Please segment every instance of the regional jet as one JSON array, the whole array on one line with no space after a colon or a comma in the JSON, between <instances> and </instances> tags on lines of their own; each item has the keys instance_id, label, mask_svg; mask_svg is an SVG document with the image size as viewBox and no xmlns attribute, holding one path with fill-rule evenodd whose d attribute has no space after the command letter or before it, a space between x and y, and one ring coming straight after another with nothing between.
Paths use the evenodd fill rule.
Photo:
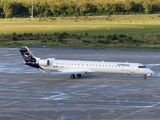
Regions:
<instances>
[{"instance_id":1,"label":"regional jet","mask_svg":"<svg viewBox=\"0 0 160 120\"><path fill-rule=\"evenodd\" d=\"M58 60L54 58L51 58L43 59L35 57L26 46L20 48L20 51L25 61L24 64L32 67L40 69L43 73L47 73L43 70L51 70L61 72L67 74L69 74L71 79L74 79L75 77L80 78L85 74L96 73L106 73L125 74L134 74L143 75L144 80L145 78L146 80L147 76L151 76L154 72L150 69L144 65L140 63L136 63L120 62L114 62L94 61L89 61L71 60Z\"/></svg>"}]
</instances>

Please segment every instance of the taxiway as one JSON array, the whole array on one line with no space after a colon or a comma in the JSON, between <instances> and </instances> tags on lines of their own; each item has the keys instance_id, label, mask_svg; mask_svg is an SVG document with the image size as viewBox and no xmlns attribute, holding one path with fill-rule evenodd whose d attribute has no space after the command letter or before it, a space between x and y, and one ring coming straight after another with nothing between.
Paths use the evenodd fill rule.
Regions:
<instances>
[{"instance_id":1,"label":"taxiway","mask_svg":"<svg viewBox=\"0 0 160 120\"><path fill-rule=\"evenodd\" d=\"M0 119L5 120L131 120L160 120L160 75L159 77L160 70L160 66L154 66L150 68L158 75L148 77L147 80L143 80L143 76L127 75L127 76L116 74L103 74L87 75L79 79L72 80L66 75L47 75L36 69L22 65L23 60L18 50L19 49L0 48ZM146 64L153 64L160 63L160 51L156 50L119 50L97 49L62 49L40 48L30 48L30 49L34 55L43 58L69 59L79 60L112 61L117 61L122 62L126 61L131 62L136 62Z\"/></svg>"}]
</instances>

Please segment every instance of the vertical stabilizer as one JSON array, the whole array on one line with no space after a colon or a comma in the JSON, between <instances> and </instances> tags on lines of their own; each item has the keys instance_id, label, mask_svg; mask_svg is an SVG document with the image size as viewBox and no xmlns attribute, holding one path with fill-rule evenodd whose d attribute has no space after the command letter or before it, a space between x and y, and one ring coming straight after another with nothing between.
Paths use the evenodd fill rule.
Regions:
<instances>
[{"instance_id":1,"label":"vertical stabilizer","mask_svg":"<svg viewBox=\"0 0 160 120\"><path fill-rule=\"evenodd\" d=\"M39 65L37 60L41 59L40 58L36 58L25 45L24 47L22 47L20 48L20 52L25 61L24 64L29 66L37 68L41 68Z\"/></svg>"},{"instance_id":2,"label":"vertical stabilizer","mask_svg":"<svg viewBox=\"0 0 160 120\"><path fill-rule=\"evenodd\" d=\"M20 49L21 54L24 59L26 63L29 62L36 62L36 58L30 51L26 46L22 47Z\"/></svg>"}]
</instances>

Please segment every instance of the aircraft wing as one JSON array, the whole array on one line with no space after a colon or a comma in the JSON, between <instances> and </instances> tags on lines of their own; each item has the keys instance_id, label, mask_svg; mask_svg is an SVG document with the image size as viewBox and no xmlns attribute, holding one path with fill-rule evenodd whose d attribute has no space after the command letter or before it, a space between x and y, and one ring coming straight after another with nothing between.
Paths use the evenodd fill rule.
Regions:
<instances>
[{"instance_id":1,"label":"aircraft wing","mask_svg":"<svg viewBox=\"0 0 160 120\"><path fill-rule=\"evenodd\" d=\"M68 75L77 74L87 74L83 71L75 71L71 72L72 71L68 72L51 72L51 74L55 75L59 74L63 74L64 76L64 74Z\"/></svg>"},{"instance_id":2,"label":"aircraft wing","mask_svg":"<svg viewBox=\"0 0 160 120\"><path fill-rule=\"evenodd\" d=\"M69 75L76 74L84 74L82 75L87 74L92 74L92 73L86 70L87 71L81 71L77 70L79 71L75 70L64 70L60 71L56 72L58 71L54 72L48 73L45 71L41 69L40 70L45 74L56 74L54 75L61 74L65 74Z\"/></svg>"},{"instance_id":3,"label":"aircraft wing","mask_svg":"<svg viewBox=\"0 0 160 120\"><path fill-rule=\"evenodd\" d=\"M66 74L71 74L69 75L74 74L90 74L92 73L87 70L82 70L84 71L78 70L62 70L58 72L61 72L59 73Z\"/></svg>"}]
</instances>

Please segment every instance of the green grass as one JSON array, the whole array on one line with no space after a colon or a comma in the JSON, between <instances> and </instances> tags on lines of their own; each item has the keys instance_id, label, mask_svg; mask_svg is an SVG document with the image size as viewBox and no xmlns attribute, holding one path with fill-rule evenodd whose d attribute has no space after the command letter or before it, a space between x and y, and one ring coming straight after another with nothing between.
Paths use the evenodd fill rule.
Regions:
<instances>
[{"instance_id":1,"label":"green grass","mask_svg":"<svg viewBox=\"0 0 160 120\"><path fill-rule=\"evenodd\" d=\"M43 19L43 21L39 21L41 20L35 18L32 22L31 19L22 19L18 18L14 19L4 19L0 20L0 34L4 33L8 34L12 34L13 32L20 33L44 33L51 34L55 32L65 32L65 31L69 33L83 34L87 31L90 36L93 36L95 34L99 34L103 35L108 34L124 34L135 35L137 34L144 35L148 33L155 34L159 34L160 32L160 28L159 30L160 24L160 18L156 15L127 15L121 16L123 15L119 15L115 16L108 17L108 16L93 17L83 18L84 17L78 18L63 18L65 19L57 18L56 20L48 19ZM108 18L107 20L105 19Z\"/></svg>"},{"instance_id":2,"label":"green grass","mask_svg":"<svg viewBox=\"0 0 160 120\"><path fill-rule=\"evenodd\" d=\"M49 23L45 24L41 23L34 23L36 24L30 23L19 23L21 24L16 23L4 24L0 23L0 34L4 33L7 34L11 34L14 32L23 34L21 33L44 33L51 34L57 32L61 32L59 33L65 32L79 34L83 34L88 31L88 35L91 36L95 35L95 34L99 35L118 34L122 34L135 35L139 34L141 35L145 35L149 33L152 34L159 34L160 32L160 24L152 24L142 23L144 24L138 23L133 23L135 24L128 23L122 24L124 23L116 23L116 24L112 22L108 23L108 24L103 22L99 23L91 23L91 24L87 22L83 23L61 23Z\"/></svg>"},{"instance_id":3,"label":"green grass","mask_svg":"<svg viewBox=\"0 0 160 120\"><path fill-rule=\"evenodd\" d=\"M48 19L38 19L36 18L32 20L30 19L23 19L19 18L13 19L0 19L0 46L9 46L30 45L45 44L49 47L103 47L101 48L110 47L126 47L131 48L129 47L159 48L159 44L160 38L158 35L160 34L160 18L156 15L118 15L116 16L107 16L91 17L85 18L87 17L73 18L75 17L67 18L56 18L55 20L47 18ZM107 36L115 34L119 35L122 34L128 37L120 38L119 41L112 41L102 42L107 40ZM63 38L59 39L60 38L52 34L55 33L62 33L66 32L70 35ZM32 33L32 36L24 36L23 33ZM132 41L129 41L129 37L133 36L132 37ZM16 36L13 36L14 31L16 34ZM97 36L103 36L103 38L99 37ZM53 42L54 39L57 42ZM100 40L101 42L96 42Z\"/></svg>"}]
</instances>

